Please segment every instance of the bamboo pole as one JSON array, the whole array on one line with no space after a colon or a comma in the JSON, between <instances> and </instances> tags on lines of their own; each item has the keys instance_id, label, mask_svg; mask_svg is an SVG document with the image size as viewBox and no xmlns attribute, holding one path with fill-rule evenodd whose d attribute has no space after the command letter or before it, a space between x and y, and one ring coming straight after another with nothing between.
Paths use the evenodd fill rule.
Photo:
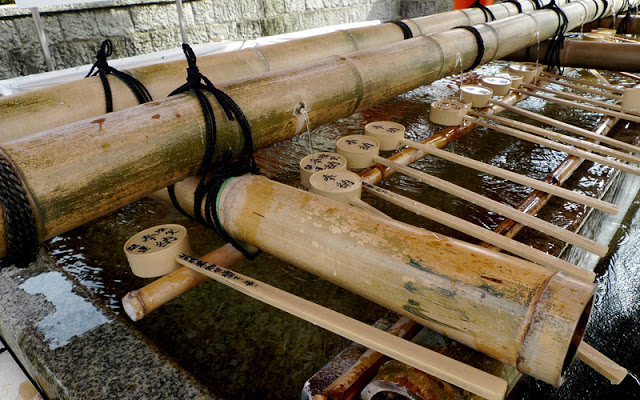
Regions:
<instances>
[{"instance_id":1,"label":"bamboo pole","mask_svg":"<svg viewBox=\"0 0 640 400\"><path fill-rule=\"evenodd\" d=\"M559 51L559 61L560 65L568 67L585 68L595 68L605 70L621 70L631 72L640 72L640 62L637 61L640 56L640 48L637 43L624 43L597 41L574 40L565 40L563 46ZM547 41L520 50L505 57L504 59L510 61L535 61L543 59L551 43Z\"/></svg>"},{"instance_id":2,"label":"bamboo pole","mask_svg":"<svg viewBox=\"0 0 640 400\"><path fill-rule=\"evenodd\" d=\"M199 57L198 66L201 72L217 83L319 61L329 57L402 41L405 37L400 27L392 23L348 29L291 41L230 52ZM105 109L103 88L99 76L56 85L22 94L0 98L0 113L2 120L0 127L0 143L84 119L104 114ZM183 84L187 65L186 61L171 62L133 68L128 71L146 87L154 99L164 98L175 89ZM403 21L409 26L415 36L447 31L458 26L479 24L485 22L485 16L480 9L463 9ZM138 105L137 100L123 83L109 76L114 101L113 106L115 111ZM497 4L489 7L498 19L503 19L519 13L515 4ZM524 12L535 10L534 2L527 0L520 2ZM35 113L40 118L32 118Z\"/></svg>"},{"instance_id":3,"label":"bamboo pole","mask_svg":"<svg viewBox=\"0 0 640 400\"><path fill-rule=\"evenodd\" d=\"M185 94L92 118L3 144L2 152L23 180L34 210L39 241L48 239L196 173L203 156L204 135L201 112L197 100ZM411 39L285 70L219 85L244 111L253 128L255 148L260 148L300 133L304 126L292 112L302 100L310 106L309 117L316 126L360 111L414 88L431 82L452 72L456 66L456 55L461 54L462 68L468 68L476 58L477 46L471 33L462 28ZM554 35L558 22L556 13L548 9L481 25L479 32L484 37L485 51L482 63L503 56L535 41L534 31L544 38ZM228 120L214 104L218 131L217 148L238 152L242 145L237 125ZM586 9L595 16L595 2L572 2L562 7L573 27ZM1 240L0 256L6 254L6 240Z\"/></svg>"},{"instance_id":4,"label":"bamboo pole","mask_svg":"<svg viewBox=\"0 0 640 400\"><path fill-rule=\"evenodd\" d=\"M557 127L569 132L586 137L587 138L607 144L632 153L636 153L640 152L640 148L636 146L605 136L597 134L588 130L536 113L498 101L492 100L491 103L495 104L514 112L546 124Z\"/></svg>"},{"instance_id":5,"label":"bamboo pole","mask_svg":"<svg viewBox=\"0 0 640 400\"><path fill-rule=\"evenodd\" d=\"M492 244L504 250L528 260L589 282L594 282L595 274L563 260L559 259L541 251L483 228L474 224L421 203L365 182L362 186L366 191L391 203L450 227L475 238Z\"/></svg>"},{"instance_id":6,"label":"bamboo pole","mask_svg":"<svg viewBox=\"0 0 640 400\"><path fill-rule=\"evenodd\" d=\"M506 394L507 383L502 379L478 369L470 366L371 326L267 284L215 265L199 265L198 260L192 257L183 258L179 256L175 260L185 266L240 292L342 336L395 359L406 363L454 385L491 400L503 400Z\"/></svg>"},{"instance_id":7,"label":"bamboo pole","mask_svg":"<svg viewBox=\"0 0 640 400\"><path fill-rule=\"evenodd\" d=\"M452 338L556 386L562 382L564 361L571 342L580 343L574 334L582 335L581 325L587 321L579 316L590 306L594 285L525 261L491 252L469 244L355 210L351 207L256 176L246 176L229 180L217 197L221 225L232 236L292 264L333 282Z\"/></svg>"},{"instance_id":8,"label":"bamboo pole","mask_svg":"<svg viewBox=\"0 0 640 400\"><path fill-rule=\"evenodd\" d=\"M406 139L401 141L402 144L422 150L428 153L455 163L511 181L517 183L550 193L559 197L586 205L616 215L619 209L616 205L569 190L516 173L449 152L435 148L434 146L425 145ZM483 113L478 114L496 119L499 117ZM505 117L499 120L507 120Z\"/></svg>"},{"instance_id":9,"label":"bamboo pole","mask_svg":"<svg viewBox=\"0 0 640 400\"><path fill-rule=\"evenodd\" d=\"M557 133L551 130L545 129L529 124L516 121L506 118L483 113L478 113L474 112L473 114L480 117L496 121L508 126L532 133L572 145L578 148L596 152L610 156L615 157L619 159L637 164L640 164L640 157L635 156L596 144Z\"/></svg>"},{"instance_id":10,"label":"bamboo pole","mask_svg":"<svg viewBox=\"0 0 640 400\"><path fill-rule=\"evenodd\" d=\"M397 164L380 157L376 157L375 161L381 164L394 169L403 174L406 175L470 202L490 210L554 237L561 239L575 246L582 248L602 257L608 253L608 247L581 236L528 214L516 210L511 207L477 194L467 189L460 187L438 178L417 170Z\"/></svg>"},{"instance_id":11,"label":"bamboo pole","mask_svg":"<svg viewBox=\"0 0 640 400\"><path fill-rule=\"evenodd\" d=\"M593 161L601 164L610 166L619 170L631 173L636 175L640 175L640 168L635 167L613 160L600 156L591 153L580 149L562 144L546 139L515 129L499 125L488 123L473 117L467 116L467 118L478 124L508 135L522 139L573 155Z\"/></svg>"}]
</instances>

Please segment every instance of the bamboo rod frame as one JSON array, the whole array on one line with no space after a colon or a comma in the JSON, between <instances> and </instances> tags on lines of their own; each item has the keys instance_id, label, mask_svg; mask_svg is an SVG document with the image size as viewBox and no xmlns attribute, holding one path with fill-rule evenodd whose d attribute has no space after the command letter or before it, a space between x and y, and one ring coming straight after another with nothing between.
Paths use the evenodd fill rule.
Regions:
<instances>
[{"instance_id":1,"label":"bamboo rod frame","mask_svg":"<svg viewBox=\"0 0 640 400\"><path fill-rule=\"evenodd\" d=\"M351 207L256 176L231 178L217 197L220 221L225 230L236 239L253 245L270 254L365 297L454 339L510 364L527 373L554 385L560 385L564 372L565 358L576 355L567 351L570 341L579 343L587 319L583 313L590 308L594 285L529 262L489 251L485 252L479 247L359 211ZM293 221L306 221L304 227Z\"/></svg>"}]
</instances>

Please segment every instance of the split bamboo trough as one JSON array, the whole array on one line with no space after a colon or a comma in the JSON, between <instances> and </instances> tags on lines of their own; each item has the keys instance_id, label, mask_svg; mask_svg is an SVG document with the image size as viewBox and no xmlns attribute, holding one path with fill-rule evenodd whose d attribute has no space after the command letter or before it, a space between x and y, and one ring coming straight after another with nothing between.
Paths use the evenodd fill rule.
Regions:
<instances>
[{"instance_id":1,"label":"split bamboo trough","mask_svg":"<svg viewBox=\"0 0 640 400\"><path fill-rule=\"evenodd\" d=\"M337 203L255 176L232 178L219 194L218 206L223 226L234 238L241 240L353 291L553 385L559 386L580 345L591 307L595 285L522 260L348 208ZM196 173L204 153L204 131L201 112L194 97L180 95L77 122L1 144L2 155L20 176L35 215L39 241L46 240ZM255 148L264 147L302 132L305 123L294 112L302 102L307 105L313 127L347 116L452 73L459 57L464 69L472 65L479 50L473 34L464 29L454 29L261 75L231 81L218 85L242 107L253 128ZM484 43L482 64L554 35L559 19L553 10L541 10L477 26ZM218 131L217 149L240 151L243 144L237 127L214 105ZM596 17L598 0L575 2L562 6L571 27ZM188 182L178 186L178 193L193 191ZM0 255L6 255L6 239L0 242ZM622 6L620 1L609 4L615 13ZM185 209L193 211L188 199L181 198Z\"/></svg>"}]
</instances>

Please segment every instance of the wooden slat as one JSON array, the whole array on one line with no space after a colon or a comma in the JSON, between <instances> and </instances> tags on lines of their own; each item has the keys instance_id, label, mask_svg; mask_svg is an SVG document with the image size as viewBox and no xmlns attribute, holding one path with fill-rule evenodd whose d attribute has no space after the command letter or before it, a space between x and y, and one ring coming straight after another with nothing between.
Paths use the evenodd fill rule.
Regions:
<instances>
[{"instance_id":1,"label":"wooden slat","mask_svg":"<svg viewBox=\"0 0 640 400\"><path fill-rule=\"evenodd\" d=\"M570 88L587 93L594 94L609 98L613 100L621 100L621 95L613 94L604 90L594 89L587 87L573 84L559 80L542 77L538 81L555 84Z\"/></svg>"},{"instance_id":2,"label":"wooden slat","mask_svg":"<svg viewBox=\"0 0 640 400\"><path fill-rule=\"evenodd\" d=\"M525 83L522 83L521 86L531 90L535 90L540 91L551 94L571 100L579 101L591 104L616 111L622 112L622 108L619 104L614 104L603 101L585 97L565 92L538 86Z\"/></svg>"}]
</instances>

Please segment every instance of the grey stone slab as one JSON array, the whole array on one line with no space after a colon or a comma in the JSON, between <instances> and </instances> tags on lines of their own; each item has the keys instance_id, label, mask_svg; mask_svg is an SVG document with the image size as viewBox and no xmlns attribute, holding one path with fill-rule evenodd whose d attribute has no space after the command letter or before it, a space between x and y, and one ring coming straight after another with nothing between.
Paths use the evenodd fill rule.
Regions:
<instances>
[{"instance_id":1,"label":"grey stone slab","mask_svg":"<svg viewBox=\"0 0 640 400\"><path fill-rule=\"evenodd\" d=\"M210 399L214 396L189 374L180 368L137 333L120 317L102 306L81 286L43 257L26 269L8 268L0 271L0 332L26 369L48 397L59 399L123 400L128 399Z\"/></svg>"},{"instance_id":2,"label":"grey stone slab","mask_svg":"<svg viewBox=\"0 0 640 400\"><path fill-rule=\"evenodd\" d=\"M208 1L199 1L197 2L192 2L184 4L185 7L190 7L194 20L194 24L198 25L211 24L217 22L214 17L214 13L213 6L212 2Z\"/></svg>"},{"instance_id":3,"label":"grey stone slab","mask_svg":"<svg viewBox=\"0 0 640 400\"><path fill-rule=\"evenodd\" d=\"M111 9L102 9L95 12L96 19L100 21L99 26L99 32L101 36L105 38L110 37L120 36L133 34L135 31L132 18L128 9L113 8Z\"/></svg>"},{"instance_id":4,"label":"grey stone slab","mask_svg":"<svg viewBox=\"0 0 640 400\"><path fill-rule=\"evenodd\" d=\"M175 6L171 5L144 5L131 9L131 15L136 32L145 32L170 28L179 26Z\"/></svg>"},{"instance_id":5,"label":"grey stone slab","mask_svg":"<svg viewBox=\"0 0 640 400\"><path fill-rule=\"evenodd\" d=\"M5 52L13 50L19 49L21 45L19 36L18 31L13 21L14 20L0 20L0 38L2 38L0 41L0 52Z\"/></svg>"},{"instance_id":6,"label":"grey stone slab","mask_svg":"<svg viewBox=\"0 0 640 400\"><path fill-rule=\"evenodd\" d=\"M66 42L93 40L98 40L102 38L96 13L92 10L87 10L74 13L64 13L59 16L60 26Z\"/></svg>"}]
</instances>

